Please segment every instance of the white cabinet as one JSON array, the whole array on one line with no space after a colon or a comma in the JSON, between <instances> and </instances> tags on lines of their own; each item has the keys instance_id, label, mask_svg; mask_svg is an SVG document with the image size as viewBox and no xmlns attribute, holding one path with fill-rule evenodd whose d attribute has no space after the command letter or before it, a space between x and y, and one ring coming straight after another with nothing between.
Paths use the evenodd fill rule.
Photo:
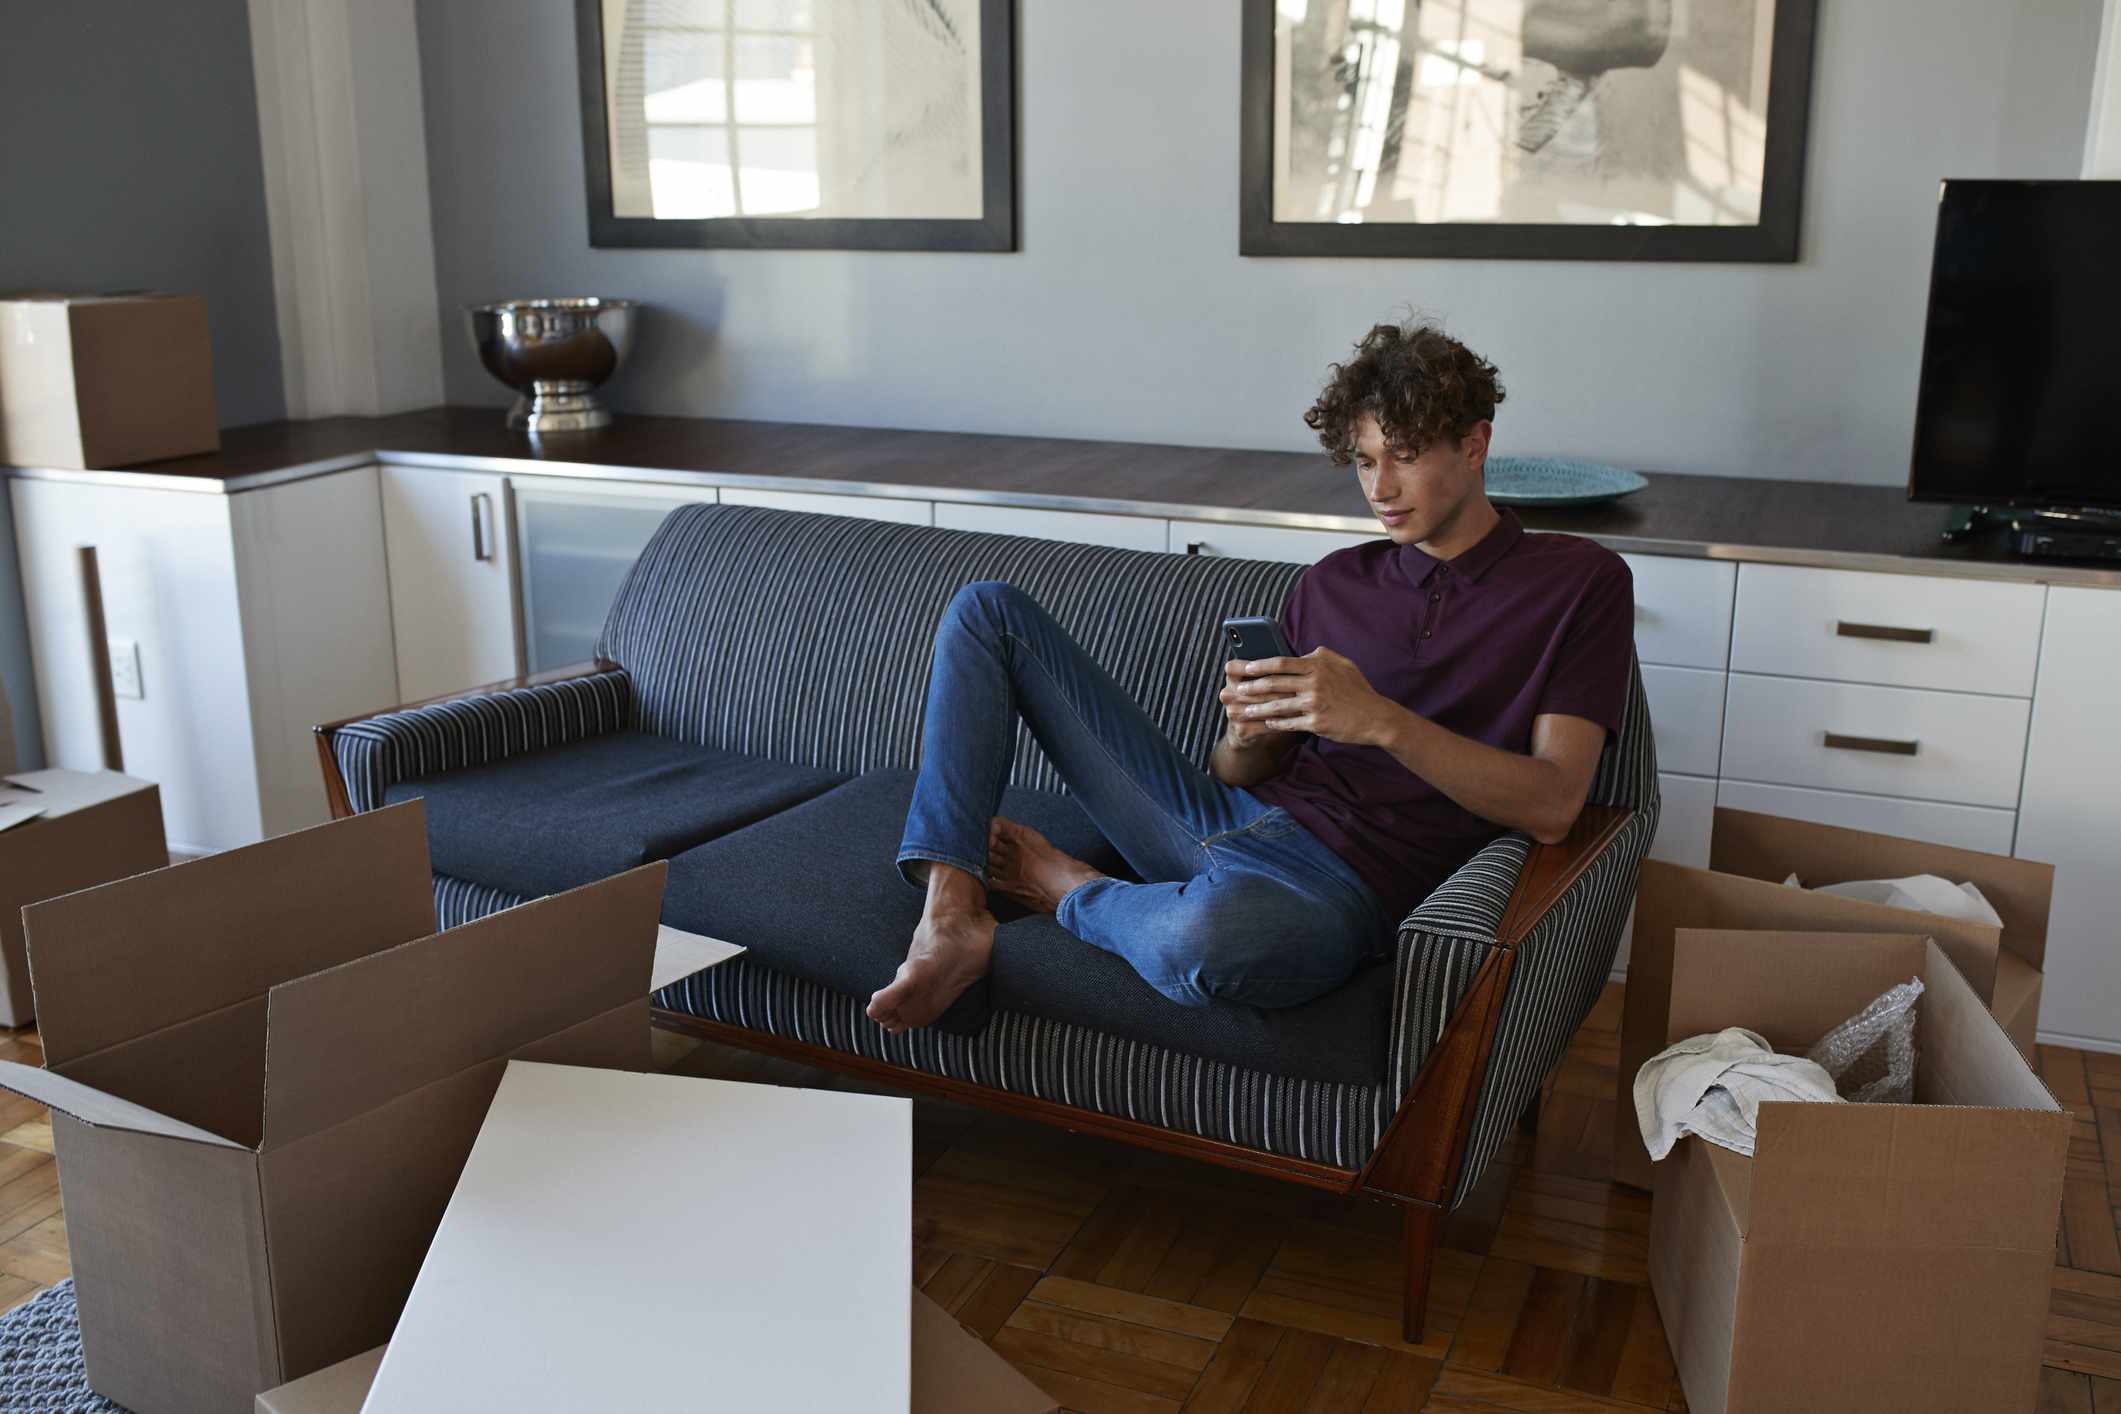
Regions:
<instances>
[{"instance_id":1,"label":"white cabinet","mask_svg":"<svg viewBox=\"0 0 2121 1414\"><path fill-rule=\"evenodd\" d=\"M723 504L759 506L823 514L923 525L933 524L931 503L925 500L831 493L791 492L743 487L724 487L719 494Z\"/></svg>"},{"instance_id":2,"label":"white cabinet","mask_svg":"<svg viewBox=\"0 0 2121 1414\"><path fill-rule=\"evenodd\" d=\"M1174 519L1168 523L1167 547L1171 552L1311 564L1338 550L1384 538L1381 531L1370 535L1237 524L1206 520Z\"/></svg>"},{"instance_id":3,"label":"white cabinet","mask_svg":"<svg viewBox=\"0 0 2121 1414\"><path fill-rule=\"evenodd\" d=\"M1678 773L1713 777L1719 770L1726 678L1722 672L1644 664L1641 671L1650 711L1659 769Z\"/></svg>"},{"instance_id":4,"label":"white cabinet","mask_svg":"<svg viewBox=\"0 0 2121 1414\"><path fill-rule=\"evenodd\" d=\"M2018 801L2029 704L2023 699L1732 673L1728 692L1721 774L1724 778L2012 809Z\"/></svg>"},{"instance_id":5,"label":"white cabinet","mask_svg":"<svg viewBox=\"0 0 2121 1414\"><path fill-rule=\"evenodd\" d=\"M2093 1038L2111 1047L2121 1043L2121 842L2121 650L2121 589L2057 587L2050 590L2026 760L2015 854L2056 865L2041 1025L2060 1039Z\"/></svg>"},{"instance_id":6,"label":"white cabinet","mask_svg":"<svg viewBox=\"0 0 2121 1414\"><path fill-rule=\"evenodd\" d=\"M1635 608L1635 640L1639 659L1645 663L1722 671L1727 665L1737 566L1729 562L1656 555L1627 554L1622 557L1631 570Z\"/></svg>"},{"instance_id":7,"label":"white cabinet","mask_svg":"<svg viewBox=\"0 0 2121 1414\"><path fill-rule=\"evenodd\" d=\"M263 834L270 836L320 823L328 816L313 727L399 703L377 468L363 468L223 497L230 505Z\"/></svg>"},{"instance_id":8,"label":"white cabinet","mask_svg":"<svg viewBox=\"0 0 2121 1414\"><path fill-rule=\"evenodd\" d=\"M2032 693L2045 592L2040 585L1756 564L1747 564L1739 576L1731 664L1733 671L2027 697Z\"/></svg>"},{"instance_id":9,"label":"white cabinet","mask_svg":"<svg viewBox=\"0 0 2121 1414\"><path fill-rule=\"evenodd\" d=\"M539 673L590 660L617 590L651 536L671 511L686 504L715 502L715 489L542 476L511 477L517 533L517 563L526 672Z\"/></svg>"},{"instance_id":10,"label":"white cabinet","mask_svg":"<svg viewBox=\"0 0 2121 1414\"><path fill-rule=\"evenodd\" d=\"M1716 780L1659 772L1661 806L1658 829L1649 849L1649 857L1692 868L1708 868L1714 812L1717 802ZM1625 973L1631 941L1634 914L1631 910L1614 963L1615 976Z\"/></svg>"},{"instance_id":11,"label":"white cabinet","mask_svg":"<svg viewBox=\"0 0 2121 1414\"><path fill-rule=\"evenodd\" d=\"M1108 514L944 502L936 504L934 522L937 526L1136 549L1161 551L1165 548L1166 534L1162 519Z\"/></svg>"},{"instance_id":12,"label":"white cabinet","mask_svg":"<svg viewBox=\"0 0 2121 1414\"><path fill-rule=\"evenodd\" d=\"M514 544L505 477L394 464L381 468L384 520L399 691L405 701L414 702L513 676L522 671L517 632Z\"/></svg>"},{"instance_id":13,"label":"white cabinet","mask_svg":"<svg viewBox=\"0 0 2121 1414\"><path fill-rule=\"evenodd\" d=\"M186 854L220 850L323 821L327 812L310 729L315 724L393 705L398 700L376 469L361 467L236 495L36 479L9 482L48 762L89 770L103 765L94 657L105 648L90 641L79 551L96 548L106 635L137 644L141 695L114 700L124 768L159 784L170 845Z\"/></svg>"}]
</instances>

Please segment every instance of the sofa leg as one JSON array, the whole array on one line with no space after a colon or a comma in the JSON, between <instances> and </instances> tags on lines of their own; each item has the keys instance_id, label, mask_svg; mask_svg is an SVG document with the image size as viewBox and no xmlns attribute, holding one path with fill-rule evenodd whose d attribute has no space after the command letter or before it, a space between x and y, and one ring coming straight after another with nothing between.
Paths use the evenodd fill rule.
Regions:
<instances>
[{"instance_id":1,"label":"sofa leg","mask_svg":"<svg viewBox=\"0 0 2121 1414\"><path fill-rule=\"evenodd\" d=\"M1403 1297L1403 1339L1410 1345L1422 1345L1427 1304L1436 1248L1441 1236L1444 1214L1440 1207L1410 1202L1404 1209L1404 1243L1405 1287Z\"/></svg>"}]
</instances>

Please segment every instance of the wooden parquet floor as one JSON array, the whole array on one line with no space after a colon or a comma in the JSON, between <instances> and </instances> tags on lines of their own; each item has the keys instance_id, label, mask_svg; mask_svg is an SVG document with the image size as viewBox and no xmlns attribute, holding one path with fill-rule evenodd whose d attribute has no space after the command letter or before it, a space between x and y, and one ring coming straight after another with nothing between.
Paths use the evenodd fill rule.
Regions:
<instances>
[{"instance_id":1,"label":"wooden parquet floor","mask_svg":"<svg viewBox=\"0 0 2121 1414\"><path fill-rule=\"evenodd\" d=\"M1399 1222L1395 1211L924 1098L915 1102L914 1268L921 1288L1070 1409L1081 1414L1242 1414L1432 1411L1466 1414L1620 1414L1684 1409L1645 1274L1648 1199L1606 1182L1620 991L1610 987L1551 1083L1536 1136L1520 1136L1468 1209L1454 1218L1437 1262L1428 1339L1418 1347L1399 1341ZM2052 1288L2041 1414L2121 1414L2121 1057L2046 1048L2040 1062L2048 1086L2077 1119ZM67 1252L47 1119L39 1106L10 1097L0 1104L0 1306L11 1306L67 1275ZM671 1072L826 1088L871 1088L800 1065L658 1033L658 1060ZM0 1058L41 1060L34 1031L0 1032Z\"/></svg>"}]
</instances>

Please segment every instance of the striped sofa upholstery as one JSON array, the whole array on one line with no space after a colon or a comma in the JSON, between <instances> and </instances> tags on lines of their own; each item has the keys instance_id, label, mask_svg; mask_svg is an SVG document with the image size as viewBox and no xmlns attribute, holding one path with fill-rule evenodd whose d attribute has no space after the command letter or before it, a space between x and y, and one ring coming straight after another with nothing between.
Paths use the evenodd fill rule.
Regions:
<instances>
[{"instance_id":1,"label":"striped sofa upholstery","mask_svg":"<svg viewBox=\"0 0 2121 1414\"><path fill-rule=\"evenodd\" d=\"M339 750L357 808L369 808L388 781L620 727L843 773L916 766L934 628L954 591L973 579L1007 579L1031 593L1106 666L1186 753L1203 760L1220 730L1218 620L1231 613L1277 613L1302 566L1168 555L735 506L706 505L672 511L621 585L598 654L620 668L597 675L577 698L476 698L370 719L367 736ZM658 1006L931 1072L1289 1156L1352 1168L1365 1161L1498 939L1504 909L1532 845L1512 833L1490 843L1403 920L1396 953L1390 1051L1376 1086L1306 1080L1238 1067L1075 1025L1000 1010L977 1035L886 1034L863 1016L864 1000L795 978L742 955L664 990ZM1657 807L1654 752L1638 677L1627 729L1607 748L1591 799L1638 810L1626 832L1523 943L1459 1189L1465 1193L1568 1041L1607 975ZM521 901L472 881L437 878L438 913L448 924ZM1056 790L1063 785L1028 734L1021 737L1012 784Z\"/></svg>"},{"instance_id":2,"label":"striped sofa upholstery","mask_svg":"<svg viewBox=\"0 0 2121 1414\"><path fill-rule=\"evenodd\" d=\"M382 805L386 788L398 782L492 762L622 729L632 714L629 676L623 669L403 709L347 724L334 731L330 743L355 812L364 812Z\"/></svg>"}]
</instances>

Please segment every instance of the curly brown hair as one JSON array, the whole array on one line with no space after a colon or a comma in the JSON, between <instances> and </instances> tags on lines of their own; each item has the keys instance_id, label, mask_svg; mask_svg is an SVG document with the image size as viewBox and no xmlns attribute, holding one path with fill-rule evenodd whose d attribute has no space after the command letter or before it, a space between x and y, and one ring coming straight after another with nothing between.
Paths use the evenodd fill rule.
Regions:
<instances>
[{"instance_id":1,"label":"curly brown hair","mask_svg":"<svg viewBox=\"0 0 2121 1414\"><path fill-rule=\"evenodd\" d=\"M1330 380L1303 417L1338 466L1352 463L1357 422L1365 415L1375 416L1388 445L1399 455L1412 458L1443 441L1457 442L1480 421L1491 419L1506 395L1495 367L1432 323L1413 321L1398 325L1377 324L1360 340L1350 361L1332 365Z\"/></svg>"}]
</instances>

